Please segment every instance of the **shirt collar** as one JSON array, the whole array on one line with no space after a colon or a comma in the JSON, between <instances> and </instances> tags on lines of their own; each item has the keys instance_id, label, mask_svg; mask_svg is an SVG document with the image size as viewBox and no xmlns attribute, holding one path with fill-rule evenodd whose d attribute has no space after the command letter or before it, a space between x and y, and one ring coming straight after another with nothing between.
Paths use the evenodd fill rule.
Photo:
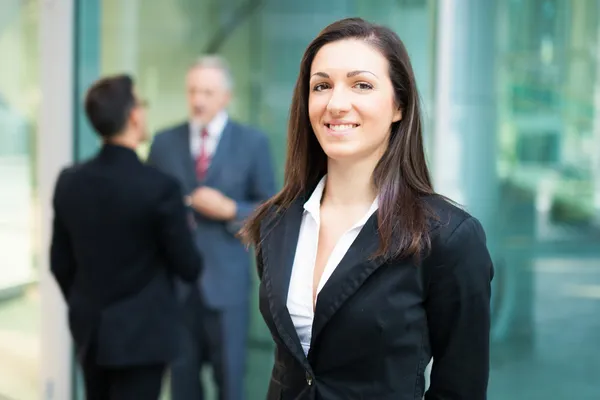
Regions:
<instances>
[{"instance_id":1,"label":"shirt collar","mask_svg":"<svg viewBox=\"0 0 600 400\"><path fill-rule=\"evenodd\" d=\"M318 217L320 213L320 206L322 197L324 190L326 179L326 175L321 178L321 179L309 198L304 205L304 209L316 219L318 220L317 216Z\"/></svg>"},{"instance_id":2,"label":"shirt collar","mask_svg":"<svg viewBox=\"0 0 600 400\"><path fill-rule=\"evenodd\" d=\"M321 179L309 198L305 203L304 206L305 211L309 213L319 224L320 222L320 207L321 201L325 186L326 178L327 174L321 178ZM378 208L378 195L374 200L369 209L363 218L362 218L355 224L350 228L353 229L358 228L364 226L367 221L371 216Z\"/></svg>"},{"instance_id":3,"label":"shirt collar","mask_svg":"<svg viewBox=\"0 0 600 400\"><path fill-rule=\"evenodd\" d=\"M223 110L216 115L206 126L208 132L208 136L212 138L216 138L220 137L226 126L228 121L228 116L227 111ZM203 127L202 125L194 121L190 121L190 128L193 134L194 132L199 134Z\"/></svg>"}]
</instances>

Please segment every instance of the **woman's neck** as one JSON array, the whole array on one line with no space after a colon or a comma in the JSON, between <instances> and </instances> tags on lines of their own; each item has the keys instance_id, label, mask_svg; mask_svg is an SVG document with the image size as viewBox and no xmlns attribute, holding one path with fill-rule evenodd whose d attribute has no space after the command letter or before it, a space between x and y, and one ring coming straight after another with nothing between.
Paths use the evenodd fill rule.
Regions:
<instances>
[{"instance_id":1,"label":"woman's neck","mask_svg":"<svg viewBox=\"0 0 600 400\"><path fill-rule=\"evenodd\" d=\"M328 167L325 191L323 196L322 203L337 206L348 206L369 205L373 202L377 195L372 178L374 167L373 162L359 162L350 164L340 163L333 160L328 160Z\"/></svg>"}]
</instances>

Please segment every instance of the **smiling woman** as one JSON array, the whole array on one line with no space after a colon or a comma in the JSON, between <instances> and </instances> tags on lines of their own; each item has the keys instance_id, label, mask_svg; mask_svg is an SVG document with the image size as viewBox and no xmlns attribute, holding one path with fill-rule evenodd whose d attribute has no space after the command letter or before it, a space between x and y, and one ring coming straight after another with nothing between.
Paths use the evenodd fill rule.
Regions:
<instances>
[{"instance_id":1,"label":"smiling woman","mask_svg":"<svg viewBox=\"0 0 600 400\"><path fill-rule=\"evenodd\" d=\"M418 94L411 63L403 43L392 30L354 17L336 22L325 28L308 47L303 57L292 101L288 133L288 147L284 189L259 209L242 232L247 242L257 246L257 263L260 280L260 310L276 344L276 358L267 399L364 398L388 399L445 398L486 400L489 366L490 288L493 268L482 227L477 220L434 192L425 160ZM430 389L425 393L424 382L425 366L434 358Z\"/></svg>"},{"instance_id":2,"label":"smiling woman","mask_svg":"<svg viewBox=\"0 0 600 400\"><path fill-rule=\"evenodd\" d=\"M382 54L363 41L355 40L345 40L324 45L316 55L311 68L310 91L308 102L310 120L319 143L330 160L339 162L348 157L359 157L362 153L372 158L373 166L379 160L385 151L390 137L392 123L397 122L402 118L402 112L394 97L393 89L388 72L388 62ZM364 54L359 61L355 60L355 54Z\"/></svg>"}]
</instances>

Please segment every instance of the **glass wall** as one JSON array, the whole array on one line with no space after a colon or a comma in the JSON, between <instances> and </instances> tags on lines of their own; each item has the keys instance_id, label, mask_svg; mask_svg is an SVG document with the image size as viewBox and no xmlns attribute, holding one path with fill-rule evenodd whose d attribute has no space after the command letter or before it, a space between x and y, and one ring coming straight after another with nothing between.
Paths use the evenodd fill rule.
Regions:
<instances>
[{"instance_id":1,"label":"glass wall","mask_svg":"<svg viewBox=\"0 0 600 400\"><path fill-rule=\"evenodd\" d=\"M153 131L186 120L186 110L184 80L186 71L196 58L206 53L218 53L226 57L232 67L235 80L235 97L229 111L234 119L260 128L270 137L278 176L282 178L289 104L303 51L314 36L329 23L339 18L358 15L393 27L404 39L415 64L416 72L426 107L432 105L432 61L433 47L432 2L385 0L337 0L328 2L326 9L316 0L302 2L246 0L179 0L171 2L156 0L86 0L77 2L76 69L80 99L88 85L99 76L127 71L135 76L139 91L150 103L149 122ZM255 295L251 308L252 314L247 382L248 399L264 398L272 363L271 339L258 312ZM76 152L79 158L85 158L95 151L97 143L79 109ZM141 149L142 157L147 149Z\"/></svg>"},{"instance_id":2,"label":"glass wall","mask_svg":"<svg viewBox=\"0 0 600 400\"><path fill-rule=\"evenodd\" d=\"M600 4L595 0L568 1L560 0L511 0L496 3L497 36L498 176L501 183L500 220L494 230L502 232L502 243L497 258L498 273L495 284L495 313L493 368L490 391L490 399L600 399L600 329L600 228L598 224L600 168L600 116L598 112L600 68Z\"/></svg>"},{"instance_id":3,"label":"glass wall","mask_svg":"<svg viewBox=\"0 0 600 400\"><path fill-rule=\"evenodd\" d=\"M34 283L37 278L38 239L37 230L37 220L38 206L35 171L36 154L35 143L40 98L38 69L39 65L38 30L39 3L16 0L5 0L0 7L0 107L0 252L1 256L0 267L0 398L4 396L17 399L29 399L38 398L40 393L38 381L39 359L39 304Z\"/></svg>"},{"instance_id":4,"label":"glass wall","mask_svg":"<svg viewBox=\"0 0 600 400\"><path fill-rule=\"evenodd\" d=\"M187 67L202 53L221 53L231 62L235 79L235 99L229 112L236 120L263 128L271 141L280 179L282 175L288 109L303 50L320 29L337 18L356 15L391 26L404 40L414 64L426 114L427 150L438 178L451 171L464 206L484 222L496 266L493 295L491 400L600 399L600 333L600 141L600 7L596 0L508 0L504 1L454 0L454 21L438 36L445 3L437 0L330 0L325 8L316 0L301 2L269 0L179 0L168 2L156 0L78 0L77 5L76 80L80 101L85 88L98 76L127 71L136 77L140 93L150 100L150 124L154 131L186 119L184 78ZM271 340L257 311L254 299L247 386L249 399L263 398L272 362ZM76 158L86 158L98 146L79 110L76 126ZM450 137L457 140L444 154L434 151ZM446 40L452 40L460 51L447 53ZM447 57L455 66L448 80L449 65L442 63ZM439 103L443 92L449 92L450 102ZM435 183L453 190L444 177Z\"/></svg>"}]
</instances>

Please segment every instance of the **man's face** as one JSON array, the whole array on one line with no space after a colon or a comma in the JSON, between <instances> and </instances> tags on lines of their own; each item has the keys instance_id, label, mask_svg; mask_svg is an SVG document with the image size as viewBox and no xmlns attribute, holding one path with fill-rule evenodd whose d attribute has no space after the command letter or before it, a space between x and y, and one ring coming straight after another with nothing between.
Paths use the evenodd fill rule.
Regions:
<instances>
[{"instance_id":1,"label":"man's face","mask_svg":"<svg viewBox=\"0 0 600 400\"><path fill-rule=\"evenodd\" d=\"M187 95L190 118L200 124L205 125L209 123L218 113L226 108L230 100L230 92L226 76L222 70L217 68L201 67L190 69L187 76Z\"/></svg>"}]
</instances>

